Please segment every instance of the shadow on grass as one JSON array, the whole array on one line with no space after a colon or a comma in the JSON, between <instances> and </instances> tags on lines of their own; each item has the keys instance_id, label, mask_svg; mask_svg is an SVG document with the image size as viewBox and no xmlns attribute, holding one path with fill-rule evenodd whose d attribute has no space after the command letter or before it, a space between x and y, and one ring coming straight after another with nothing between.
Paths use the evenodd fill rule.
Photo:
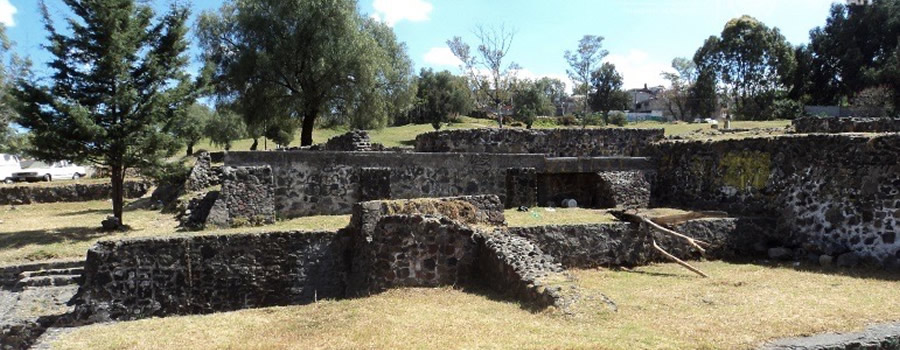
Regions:
<instances>
[{"instance_id":1,"label":"shadow on grass","mask_svg":"<svg viewBox=\"0 0 900 350\"><path fill-rule=\"evenodd\" d=\"M698 276L690 274L691 272L686 270L686 274L667 273L657 272L643 271L632 269L615 269L614 271L622 273L634 274L651 276L656 277L665 277L685 279L694 279Z\"/></svg>"},{"instance_id":2,"label":"shadow on grass","mask_svg":"<svg viewBox=\"0 0 900 350\"><path fill-rule=\"evenodd\" d=\"M414 139L410 139L412 140L402 140L397 142L400 144L406 146L415 146L416 144L416 140Z\"/></svg>"},{"instance_id":3,"label":"shadow on grass","mask_svg":"<svg viewBox=\"0 0 900 350\"><path fill-rule=\"evenodd\" d=\"M61 217L77 216L84 215L101 214L112 215L112 209L85 209L80 211L64 212L55 215Z\"/></svg>"},{"instance_id":4,"label":"shadow on grass","mask_svg":"<svg viewBox=\"0 0 900 350\"><path fill-rule=\"evenodd\" d=\"M94 240L110 234L105 232L96 227L70 227L51 230L36 230L5 233L0 234L0 250L21 248L30 245L45 245L67 241L81 242Z\"/></svg>"},{"instance_id":5,"label":"shadow on grass","mask_svg":"<svg viewBox=\"0 0 900 350\"><path fill-rule=\"evenodd\" d=\"M86 209L78 211L64 212L55 215L59 217L64 217L95 214L112 215L113 213L111 203L109 208L99 209ZM123 212L132 212L138 210L147 210L151 206L152 202L149 198L144 199L139 199L128 203L123 206Z\"/></svg>"},{"instance_id":6,"label":"shadow on grass","mask_svg":"<svg viewBox=\"0 0 900 350\"><path fill-rule=\"evenodd\" d=\"M739 260L735 261L726 261L730 263L759 266L776 269L787 269L802 272L823 274L866 279L874 279L888 281L900 281L900 271L896 270L890 270L873 265L868 265L864 264L851 268L833 266L822 266L808 262L778 262L762 260Z\"/></svg>"}]
</instances>

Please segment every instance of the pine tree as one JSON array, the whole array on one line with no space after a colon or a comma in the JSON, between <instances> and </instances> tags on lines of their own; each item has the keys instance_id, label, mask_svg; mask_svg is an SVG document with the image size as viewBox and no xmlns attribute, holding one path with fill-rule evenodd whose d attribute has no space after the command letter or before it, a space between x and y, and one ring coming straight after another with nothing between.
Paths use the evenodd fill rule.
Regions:
<instances>
[{"instance_id":1,"label":"pine tree","mask_svg":"<svg viewBox=\"0 0 900 350\"><path fill-rule=\"evenodd\" d=\"M113 214L121 223L123 207L123 185L126 169L146 169L159 165L164 157L173 155L180 145L171 129L175 117L183 113L193 99L193 88L184 69L187 64L186 22L189 15L187 8L173 5L166 14L155 20L152 8L132 0L63 0L74 16L66 19L69 29L65 34L57 30L45 3L41 1L41 10L49 41L47 48L52 56L49 65L52 73L46 86L35 79L20 80L16 90L19 100L20 124L31 131L31 147L29 153L41 160L69 160L107 167L111 175Z\"/></svg>"}]
</instances>

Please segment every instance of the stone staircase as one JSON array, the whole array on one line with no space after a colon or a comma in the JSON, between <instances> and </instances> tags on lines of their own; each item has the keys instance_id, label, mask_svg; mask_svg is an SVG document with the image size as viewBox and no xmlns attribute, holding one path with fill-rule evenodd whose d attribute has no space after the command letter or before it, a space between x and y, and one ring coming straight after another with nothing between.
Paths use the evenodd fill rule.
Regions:
<instances>
[{"instance_id":1,"label":"stone staircase","mask_svg":"<svg viewBox=\"0 0 900 350\"><path fill-rule=\"evenodd\" d=\"M71 261L64 261L33 263L3 267L0 267L0 287L15 290L21 290L28 287L40 287L78 285L82 277L84 260L73 260Z\"/></svg>"}]
</instances>

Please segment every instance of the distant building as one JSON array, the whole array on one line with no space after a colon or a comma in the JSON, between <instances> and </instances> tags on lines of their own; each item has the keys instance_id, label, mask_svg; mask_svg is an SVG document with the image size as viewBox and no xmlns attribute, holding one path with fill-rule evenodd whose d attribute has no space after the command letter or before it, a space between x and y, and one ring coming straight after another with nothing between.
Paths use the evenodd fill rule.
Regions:
<instances>
[{"instance_id":1,"label":"distant building","mask_svg":"<svg viewBox=\"0 0 900 350\"><path fill-rule=\"evenodd\" d=\"M645 84L643 88L639 89L630 89L626 91L632 99L632 104L631 113L636 116L670 117L662 98L662 94L666 89L662 86L649 87Z\"/></svg>"}]
</instances>

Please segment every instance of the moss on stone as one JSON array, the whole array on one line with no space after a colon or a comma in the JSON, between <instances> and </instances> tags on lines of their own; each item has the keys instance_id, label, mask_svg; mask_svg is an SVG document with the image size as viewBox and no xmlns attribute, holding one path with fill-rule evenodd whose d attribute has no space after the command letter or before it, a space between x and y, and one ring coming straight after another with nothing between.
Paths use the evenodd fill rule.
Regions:
<instances>
[{"instance_id":1,"label":"moss on stone","mask_svg":"<svg viewBox=\"0 0 900 350\"><path fill-rule=\"evenodd\" d=\"M722 171L722 181L724 185L730 186L740 190L749 189L760 189L765 187L771 172L771 155L767 153L756 151L741 151L739 152L730 152L723 156L719 163L719 167Z\"/></svg>"}]
</instances>

